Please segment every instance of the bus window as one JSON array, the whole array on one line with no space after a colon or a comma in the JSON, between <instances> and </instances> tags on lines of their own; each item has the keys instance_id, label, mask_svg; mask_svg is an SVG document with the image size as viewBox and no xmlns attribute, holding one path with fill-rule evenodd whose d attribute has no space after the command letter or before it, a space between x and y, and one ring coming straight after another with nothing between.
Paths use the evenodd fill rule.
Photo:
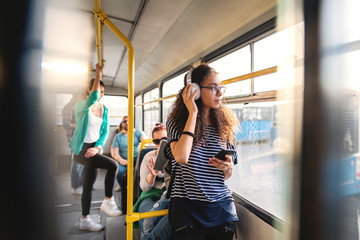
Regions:
<instances>
[{"instance_id":1,"label":"bus window","mask_svg":"<svg viewBox=\"0 0 360 240\"><path fill-rule=\"evenodd\" d=\"M109 122L109 126L115 126L119 125L120 121L121 121L123 116L127 115L128 111L128 98L123 96L116 96L104 95L102 99L100 100L108 109Z\"/></svg>"},{"instance_id":2,"label":"bus window","mask_svg":"<svg viewBox=\"0 0 360 240\"><path fill-rule=\"evenodd\" d=\"M165 82L162 89L162 96L165 97L176 94L178 94L180 89L182 89L184 86L184 76L187 72L184 73L179 75L174 78L170 79L170 80ZM163 115L164 119L162 119L162 121L164 124L166 120L166 116L168 116L169 112L169 110L171 106L175 100L175 97L173 98L163 100Z\"/></svg>"},{"instance_id":3,"label":"bus window","mask_svg":"<svg viewBox=\"0 0 360 240\"><path fill-rule=\"evenodd\" d=\"M143 130L143 125L142 110L143 106L139 104L142 104L142 95L137 95L139 96L135 97L135 128L138 129Z\"/></svg>"},{"instance_id":4,"label":"bus window","mask_svg":"<svg viewBox=\"0 0 360 240\"><path fill-rule=\"evenodd\" d=\"M251 72L251 57L250 44L244 47L211 63L210 62L210 66L214 68L219 74L221 80L225 80L246 74ZM225 97L229 97L245 95L249 95L251 92L250 80L246 80L240 82L234 83L227 85L226 91L225 93Z\"/></svg>"},{"instance_id":5,"label":"bus window","mask_svg":"<svg viewBox=\"0 0 360 240\"><path fill-rule=\"evenodd\" d=\"M296 48L290 46L295 42L294 38L298 35L295 31L300 31L303 36L304 30L303 22L298 24L293 27L285 29L279 32L275 33L260 40L254 43L254 71L258 71L267 68L275 66L280 66L285 63L283 61L293 60L292 64L297 65L296 61L304 58L303 49L303 44L299 38L299 43ZM283 89L285 83L281 79L278 72L255 78L254 79L254 92L261 92L274 90Z\"/></svg>"},{"instance_id":6,"label":"bus window","mask_svg":"<svg viewBox=\"0 0 360 240\"><path fill-rule=\"evenodd\" d=\"M149 104L144 104L144 131L147 137L150 137L152 132L153 127L156 123L160 121L159 106L159 102L154 102L150 103L147 102L150 102L159 99L159 88L155 88L155 89L149 91L144 94L144 103L148 103Z\"/></svg>"},{"instance_id":7,"label":"bus window","mask_svg":"<svg viewBox=\"0 0 360 240\"><path fill-rule=\"evenodd\" d=\"M278 136L279 129L275 122L275 117L278 110L279 102L263 102L265 103L234 104L226 105L234 111L240 122L239 130L236 133L236 146L238 157L238 163L235 167L233 176L228 180L228 184L232 191L242 197L268 212L281 219L285 219L286 209L285 205L287 196L286 191L287 176L286 173L286 165L282 153L282 148L287 145L284 140Z\"/></svg>"},{"instance_id":8,"label":"bus window","mask_svg":"<svg viewBox=\"0 0 360 240\"><path fill-rule=\"evenodd\" d=\"M250 72L251 72L251 58L250 45L248 45L244 47L215 61L210 63L210 66L214 68L220 75L223 80L232 78L246 74Z\"/></svg>"}]
</instances>

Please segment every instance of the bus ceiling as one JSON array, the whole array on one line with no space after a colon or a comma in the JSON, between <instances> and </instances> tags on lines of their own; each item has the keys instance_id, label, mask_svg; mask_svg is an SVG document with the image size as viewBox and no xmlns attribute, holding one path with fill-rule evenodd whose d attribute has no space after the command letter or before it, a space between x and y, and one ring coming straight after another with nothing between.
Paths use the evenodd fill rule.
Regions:
<instances>
[{"instance_id":1,"label":"bus ceiling","mask_svg":"<svg viewBox=\"0 0 360 240\"><path fill-rule=\"evenodd\" d=\"M277 1L273 0L240 1L236 0L222 1L213 1L210 6L207 0L195 1L190 0L178 1L119 0L101 0L101 8L108 18L126 37L133 44L135 55L135 79L134 86L136 95L156 82L160 82L170 75L187 66L227 43L276 16L276 7ZM97 24L93 24L93 11L95 1L77 3L72 1L56 2L63 8L79 14L85 15L92 24L88 26L86 22L81 23L83 28L92 27L92 33L89 39L82 39L83 43L92 41L88 62L90 67L93 71L96 64L99 60L98 56L105 60L105 67L103 71L103 81L107 88L121 89L124 93L128 88L128 48L116 38L109 28L102 29L99 18L95 16ZM95 32L94 25L102 31L102 39L98 39L95 44Z\"/></svg>"}]
</instances>

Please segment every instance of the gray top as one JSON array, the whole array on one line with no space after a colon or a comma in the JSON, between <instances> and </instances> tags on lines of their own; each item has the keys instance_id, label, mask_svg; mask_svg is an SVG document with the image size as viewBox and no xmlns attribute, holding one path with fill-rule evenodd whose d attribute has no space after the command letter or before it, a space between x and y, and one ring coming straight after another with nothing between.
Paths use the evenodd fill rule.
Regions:
<instances>
[{"instance_id":1,"label":"gray top","mask_svg":"<svg viewBox=\"0 0 360 240\"><path fill-rule=\"evenodd\" d=\"M146 180L146 177L150 172L147 166L149 163L149 159L153 158L154 160L156 159L155 150L147 153L144 157L140 167L140 188L144 191L148 191L152 189L153 187L158 189L162 189L165 185L164 182L160 181L155 181L154 185L150 185ZM163 177L163 175L162 171L159 171L158 173L158 177Z\"/></svg>"}]
</instances>

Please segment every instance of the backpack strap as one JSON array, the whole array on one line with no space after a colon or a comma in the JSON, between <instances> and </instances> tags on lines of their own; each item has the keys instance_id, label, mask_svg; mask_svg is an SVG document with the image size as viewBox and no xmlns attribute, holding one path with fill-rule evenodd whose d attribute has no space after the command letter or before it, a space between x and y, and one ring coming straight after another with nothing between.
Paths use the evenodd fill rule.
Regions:
<instances>
[{"instance_id":1,"label":"backpack strap","mask_svg":"<svg viewBox=\"0 0 360 240\"><path fill-rule=\"evenodd\" d=\"M174 169L170 168L173 169L171 171L171 177L168 189L167 190L166 198L169 199L170 199L172 188L175 178L175 175L176 169L175 169L178 163L176 163ZM171 162L173 161L169 160L170 167L171 167Z\"/></svg>"},{"instance_id":2,"label":"backpack strap","mask_svg":"<svg viewBox=\"0 0 360 240\"><path fill-rule=\"evenodd\" d=\"M168 199L170 199L172 188L175 178L176 167L178 164L175 160L175 164L176 163L173 169L172 167L172 161L174 158L174 157L171 150L170 143L178 140L173 140L169 142L168 142L164 150L165 157L169 160L168 161L166 168L166 172L170 173L170 175L171 175L169 184L167 188L167 192L166 197Z\"/></svg>"}]
</instances>

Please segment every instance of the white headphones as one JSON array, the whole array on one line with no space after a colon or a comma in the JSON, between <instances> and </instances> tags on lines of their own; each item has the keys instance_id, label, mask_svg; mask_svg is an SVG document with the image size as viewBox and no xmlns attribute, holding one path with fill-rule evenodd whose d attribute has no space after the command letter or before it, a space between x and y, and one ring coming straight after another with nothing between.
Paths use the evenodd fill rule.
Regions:
<instances>
[{"instance_id":1,"label":"white headphones","mask_svg":"<svg viewBox=\"0 0 360 240\"><path fill-rule=\"evenodd\" d=\"M186 83L191 83L191 94L193 94L197 89L197 92L194 98L194 100L198 100L199 99L201 95L200 92L200 88L198 84L196 83L192 83L191 78L192 73L192 69L187 73L186 78Z\"/></svg>"}]
</instances>

